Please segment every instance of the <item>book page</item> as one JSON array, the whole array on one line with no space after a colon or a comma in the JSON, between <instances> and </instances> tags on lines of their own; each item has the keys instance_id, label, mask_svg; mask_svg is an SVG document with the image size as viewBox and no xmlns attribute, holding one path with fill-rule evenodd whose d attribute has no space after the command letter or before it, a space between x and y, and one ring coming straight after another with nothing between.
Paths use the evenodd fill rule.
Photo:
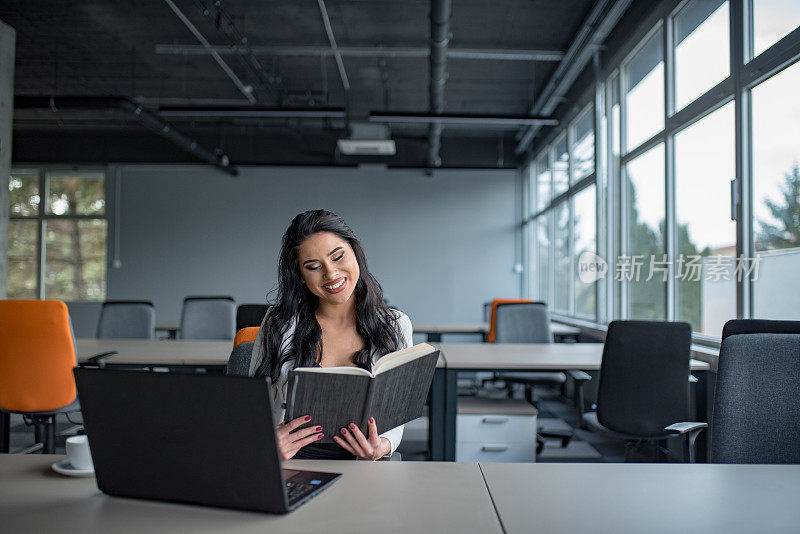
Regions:
<instances>
[{"instance_id":1,"label":"book page","mask_svg":"<svg viewBox=\"0 0 800 534\"><path fill-rule=\"evenodd\" d=\"M333 374L352 375L363 375L371 377L374 374L359 367L343 366L336 367L302 367L294 369L295 372L327 373Z\"/></svg>"},{"instance_id":2,"label":"book page","mask_svg":"<svg viewBox=\"0 0 800 534\"><path fill-rule=\"evenodd\" d=\"M422 343L385 355L377 361L373 368L373 375L377 375L382 372L384 372L435 351L437 349L426 343Z\"/></svg>"}]
</instances>

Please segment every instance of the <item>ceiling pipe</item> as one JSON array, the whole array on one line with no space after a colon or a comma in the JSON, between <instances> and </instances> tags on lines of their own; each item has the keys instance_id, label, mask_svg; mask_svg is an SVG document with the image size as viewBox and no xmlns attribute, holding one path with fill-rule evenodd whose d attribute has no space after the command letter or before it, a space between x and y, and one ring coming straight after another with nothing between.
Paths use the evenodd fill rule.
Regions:
<instances>
[{"instance_id":1,"label":"ceiling pipe","mask_svg":"<svg viewBox=\"0 0 800 534\"><path fill-rule=\"evenodd\" d=\"M211 50L201 45L157 44L154 51L158 54L189 55L208 55L212 50L220 55L233 55L250 53L260 55L307 57L331 56L335 54L329 47L313 46L212 46ZM563 51L549 50L501 49L472 49L447 47L447 59L480 60L558 62L564 57ZM428 58L431 50L426 47L381 47L340 47L336 48L342 57Z\"/></svg>"},{"instance_id":2,"label":"ceiling pipe","mask_svg":"<svg viewBox=\"0 0 800 534\"><path fill-rule=\"evenodd\" d=\"M322 17L325 29L329 42L331 51L334 56L344 89L346 93L349 93L350 88L350 84L343 64L342 55L338 48L332 29L326 8L323 0L318 0L318 3Z\"/></svg>"},{"instance_id":3,"label":"ceiling pipe","mask_svg":"<svg viewBox=\"0 0 800 534\"><path fill-rule=\"evenodd\" d=\"M55 112L65 109L100 110L121 109L131 113L146 127L164 137L196 157L234 176L239 175L236 167L230 165L228 156L223 153L212 152L202 147L195 141L178 131L158 116L146 110L136 103L125 97L108 97L102 96L94 97L58 96L16 96L14 100L14 109L48 109Z\"/></svg>"},{"instance_id":4,"label":"ceiling pipe","mask_svg":"<svg viewBox=\"0 0 800 534\"><path fill-rule=\"evenodd\" d=\"M242 93L247 98L250 103L255 103L256 99L252 94L252 86L246 86L231 69L218 53L213 50L210 43L188 19L172 0L165 0L168 6L191 32L202 44L205 49L207 49L214 59Z\"/></svg>"},{"instance_id":5,"label":"ceiling pipe","mask_svg":"<svg viewBox=\"0 0 800 534\"><path fill-rule=\"evenodd\" d=\"M561 61L541 92L529 114L546 116L552 113L564 97L578 76L593 58L594 54L628 8L632 0L597 0L567 49ZM536 125L522 131L517 136L518 142L515 152L518 156L525 151L542 126Z\"/></svg>"},{"instance_id":6,"label":"ceiling pipe","mask_svg":"<svg viewBox=\"0 0 800 534\"><path fill-rule=\"evenodd\" d=\"M223 119L227 118L234 119L246 118L259 119L346 119L346 114L344 108L285 108L238 106L215 107L201 106L194 106L190 107L160 107L157 114L162 117L173 117L199 119Z\"/></svg>"},{"instance_id":7,"label":"ceiling pipe","mask_svg":"<svg viewBox=\"0 0 800 534\"><path fill-rule=\"evenodd\" d=\"M445 101L444 94L447 77L447 49L451 37L450 32L451 0L431 0L430 21L431 25L430 36L430 73L429 82L430 104L430 113L438 115L443 113ZM440 151L441 137L443 126L441 122L436 122L429 125L427 164L428 168L433 168L441 165Z\"/></svg>"},{"instance_id":8,"label":"ceiling pipe","mask_svg":"<svg viewBox=\"0 0 800 534\"><path fill-rule=\"evenodd\" d=\"M371 112L368 119L371 122L387 123L424 124L460 125L515 128L520 126L531 125L554 126L558 124L558 120L549 118L503 115L458 114L438 114L391 112Z\"/></svg>"}]
</instances>

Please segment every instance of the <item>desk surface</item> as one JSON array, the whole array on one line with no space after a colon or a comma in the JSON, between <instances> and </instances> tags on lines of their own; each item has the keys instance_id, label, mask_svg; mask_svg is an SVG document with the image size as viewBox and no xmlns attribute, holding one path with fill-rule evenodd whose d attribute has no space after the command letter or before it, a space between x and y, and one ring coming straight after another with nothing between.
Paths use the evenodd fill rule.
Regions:
<instances>
[{"instance_id":1,"label":"desk surface","mask_svg":"<svg viewBox=\"0 0 800 534\"><path fill-rule=\"evenodd\" d=\"M800 466L692 464L482 464L481 468L504 529L510 534L533 531L548 532L638 533L643 532L701 532L705 534L741 532L797 532L800 527Z\"/></svg>"},{"instance_id":2,"label":"desk surface","mask_svg":"<svg viewBox=\"0 0 800 534\"><path fill-rule=\"evenodd\" d=\"M102 339L86 338L77 338L78 362L85 362L90 357L97 354L110 351L115 351L119 353L108 358L105 363L111 364L184 366L221 366L227 364L233 345L233 340L211 341L183 340ZM441 355L436 365L442 369L446 363Z\"/></svg>"},{"instance_id":3,"label":"desk surface","mask_svg":"<svg viewBox=\"0 0 800 534\"><path fill-rule=\"evenodd\" d=\"M50 465L63 456L37 455L0 455L0 523L4 532L52 532L89 534L111 532L189 532L264 533L453 532L500 533L501 529L477 464L403 462L289 461L285 467L340 472L344 475L321 494L287 515L274 515L105 496L98 490L94 478L81 479L64 477L51 471Z\"/></svg>"},{"instance_id":4,"label":"desk surface","mask_svg":"<svg viewBox=\"0 0 800 534\"><path fill-rule=\"evenodd\" d=\"M489 332L489 323L485 322L413 322L413 330L415 333L464 334L476 333L477 334L484 334ZM551 329L554 335L576 335L580 334L580 329L570 326L558 323L551 323Z\"/></svg>"},{"instance_id":5,"label":"desk surface","mask_svg":"<svg viewBox=\"0 0 800 534\"><path fill-rule=\"evenodd\" d=\"M499 369L576 370L599 370L602 357L603 343L568 343L534 344L480 343L433 343L440 348L446 360L448 369ZM695 360L691 360L691 369L695 371L708 370L708 364Z\"/></svg>"}]
</instances>

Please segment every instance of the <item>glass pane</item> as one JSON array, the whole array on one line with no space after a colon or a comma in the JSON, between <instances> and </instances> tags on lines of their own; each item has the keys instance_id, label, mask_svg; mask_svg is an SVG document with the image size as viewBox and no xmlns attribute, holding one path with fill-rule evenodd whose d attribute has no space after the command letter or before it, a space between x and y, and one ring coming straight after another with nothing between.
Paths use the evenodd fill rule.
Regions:
<instances>
[{"instance_id":1,"label":"glass pane","mask_svg":"<svg viewBox=\"0 0 800 534\"><path fill-rule=\"evenodd\" d=\"M105 181L104 174L100 172L88 173L84 172L78 173L61 173L48 173L46 177L48 182L47 213L58 215L101 215L105 213Z\"/></svg>"},{"instance_id":2,"label":"glass pane","mask_svg":"<svg viewBox=\"0 0 800 534\"><path fill-rule=\"evenodd\" d=\"M575 266L579 262L581 254L585 252L596 253L596 189L594 185L581 191L573 197L574 207L574 244ZM576 315L592 318L595 317L596 288L597 282L585 283L575 276L575 311Z\"/></svg>"},{"instance_id":3,"label":"glass pane","mask_svg":"<svg viewBox=\"0 0 800 534\"><path fill-rule=\"evenodd\" d=\"M675 137L676 211L677 220L676 243L677 255L674 274L677 288L677 320L689 322L695 331L715 337L721 337L722 327L727 320L736 318L736 281L733 261L736 255L736 225L730 216L730 182L735 175L734 140L734 104L732 102L679 133Z\"/></svg>"},{"instance_id":4,"label":"glass pane","mask_svg":"<svg viewBox=\"0 0 800 534\"><path fill-rule=\"evenodd\" d=\"M536 219L536 236L538 251L538 263L537 267L538 287L538 293L535 299L550 304L550 280L549 276L550 254L550 220L552 211Z\"/></svg>"},{"instance_id":5,"label":"glass pane","mask_svg":"<svg viewBox=\"0 0 800 534\"><path fill-rule=\"evenodd\" d=\"M796 0L753 0L753 10L752 14L753 24L753 56L757 56L800 25L800 3Z\"/></svg>"},{"instance_id":6,"label":"glass pane","mask_svg":"<svg viewBox=\"0 0 800 534\"><path fill-rule=\"evenodd\" d=\"M755 245L761 259L754 285L754 299L755 317L800 320L800 309L797 305L797 296L800 292L800 279L797 275L800 270L800 127L800 101L795 97L800 86L800 62L752 89L753 159L753 226Z\"/></svg>"},{"instance_id":7,"label":"glass pane","mask_svg":"<svg viewBox=\"0 0 800 534\"><path fill-rule=\"evenodd\" d=\"M549 203L551 199L551 179L549 161L549 159L546 154L545 156L539 159L537 163L537 198L536 211L538 212L544 209Z\"/></svg>"},{"instance_id":8,"label":"glass pane","mask_svg":"<svg viewBox=\"0 0 800 534\"><path fill-rule=\"evenodd\" d=\"M658 30L631 59L627 64L625 70L625 82L626 92L625 96L626 116L626 151L631 150L664 128L664 76L662 42L662 33Z\"/></svg>"},{"instance_id":9,"label":"glass pane","mask_svg":"<svg viewBox=\"0 0 800 534\"><path fill-rule=\"evenodd\" d=\"M38 220L17 220L11 219L8 224L8 258L7 291L8 298L25 299L38 299L37 282L37 267L39 259L38 234Z\"/></svg>"},{"instance_id":10,"label":"glass pane","mask_svg":"<svg viewBox=\"0 0 800 534\"><path fill-rule=\"evenodd\" d=\"M9 208L11 216L35 216L38 214L40 201L39 190L39 178L38 171L34 170L12 170L9 181Z\"/></svg>"},{"instance_id":11,"label":"glass pane","mask_svg":"<svg viewBox=\"0 0 800 534\"><path fill-rule=\"evenodd\" d=\"M678 12L674 19L674 32L676 109L679 110L726 78L730 74L729 33L729 9L727 1L713 0L693 0Z\"/></svg>"},{"instance_id":12,"label":"glass pane","mask_svg":"<svg viewBox=\"0 0 800 534\"><path fill-rule=\"evenodd\" d=\"M76 301L105 300L106 258L106 221L101 219L80 220L76 219L51 220L46 221L45 241L46 245L45 294L46 298Z\"/></svg>"},{"instance_id":13,"label":"glass pane","mask_svg":"<svg viewBox=\"0 0 800 534\"><path fill-rule=\"evenodd\" d=\"M594 131L593 110L590 106L576 121L573 132L574 142L572 153L573 163L573 183L594 172Z\"/></svg>"},{"instance_id":14,"label":"glass pane","mask_svg":"<svg viewBox=\"0 0 800 534\"><path fill-rule=\"evenodd\" d=\"M563 136L560 140L555 143L554 163L553 174L553 197L557 196L567 190L569 186L569 156L566 136Z\"/></svg>"},{"instance_id":15,"label":"glass pane","mask_svg":"<svg viewBox=\"0 0 800 534\"><path fill-rule=\"evenodd\" d=\"M626 219L627 233L627 254L618 258L615 268L615 278L627 284L627 316L631 319L650 319L661 320L665 318L665 291L666 283L662 275L656 274L648 280L652 261L664 261L665 179L663 143L626 164L628 209Z\"/></svg>"},{"instance_id":16,"label":"glass pane","mask_svg":"<svg viewBox=\"0 0 800 534\"><path fill-rule=\"evenodd\" d=\"M570 271L569 248L569 202L561 202L555 210L555 240L554 245L555 279L554 307L555 311L565 314L568 313L569 301L569 285Z\"/></svg>"}]
</instances>

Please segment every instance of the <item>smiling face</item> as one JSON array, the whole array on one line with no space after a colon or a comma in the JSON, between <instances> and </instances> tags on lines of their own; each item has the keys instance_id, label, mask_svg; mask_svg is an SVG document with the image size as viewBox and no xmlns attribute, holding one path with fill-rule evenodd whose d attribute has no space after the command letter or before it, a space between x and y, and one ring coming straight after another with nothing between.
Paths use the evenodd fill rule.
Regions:
<instances>
[{"instance_id":1,"label":"smiling face","mask_svg":"<svg viewBox=\"0 0 800 534\"><path fill-rule=\"evenodd\" d=\"M346 240L331 232L320 232L313 234L300 244L298 251L298 261L301 277L311 292L319 298L320 304L324 303L336 305L347 303L351 299L360 275L360 271L358 263L352 248Z\"/></svg>"}]
</instances>

